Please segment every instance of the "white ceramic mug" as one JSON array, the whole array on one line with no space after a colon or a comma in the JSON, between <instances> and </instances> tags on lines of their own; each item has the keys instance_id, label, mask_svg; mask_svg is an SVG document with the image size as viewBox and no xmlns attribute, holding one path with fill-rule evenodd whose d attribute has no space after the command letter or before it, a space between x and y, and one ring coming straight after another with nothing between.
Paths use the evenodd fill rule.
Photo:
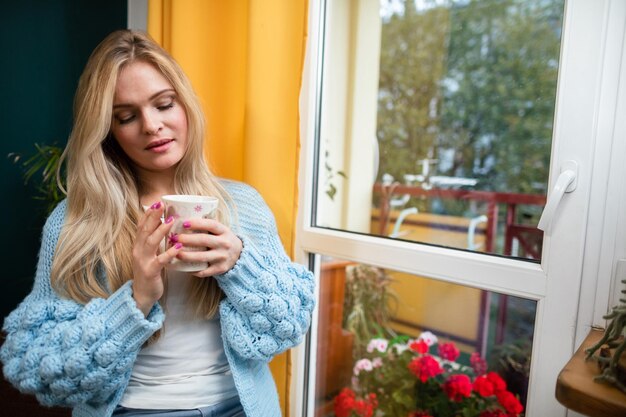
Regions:
<instances>
[{"instance_id":1,"label":"white ceramic mug","mask_svg":"<svg viewBox=\"0 0 626 417\"><path fill-rule=\"evenodd\" d=\"M164 218L166 219L172 216L174 223L166 239L166 250L176 244L178 234L196 233L183 227L183 223L187 220L194 218L214 218L218 207L218 199L214 197L194 195L166 195L161 198L165 206ZM176 258L168 265L168 269L189 272L197 272L205 269L209 266L208 262L184 262ZM206 248L184 246L182 251L201 251L206 250Z\"/></svg>"}]
</instances>

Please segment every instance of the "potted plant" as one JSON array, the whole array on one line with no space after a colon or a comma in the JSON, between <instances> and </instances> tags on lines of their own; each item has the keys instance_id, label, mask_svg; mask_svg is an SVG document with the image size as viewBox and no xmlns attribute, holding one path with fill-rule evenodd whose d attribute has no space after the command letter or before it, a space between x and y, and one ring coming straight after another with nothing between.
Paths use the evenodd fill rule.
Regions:
<instances>
[{"instance_id":1,"label":"potted plant","mask_svg":"<svg viewBox=\"0 0 626 417\"><path fill-rule=\"evenodd\" d=\"M388 324L398 298L390 287L391 279L384 269L362 264L346 266L345 295L342 327L354 335L353 351L354 357L359 357L364 351L370 340L378 336L387 337L392 337L396 335Z\"/></svg>"},{"instance_id":2,"label":"potted plant","mask_svg":"<svg viewBox=\"0 0 626 417\"><path fill-rule=\"evenodd\" d=\"M471 357L471 366L462 365L457 362L460 352L453 343L438 343L437 337L429 332L424 332L416 339L400 336L393 339L375 338L368 343L365 354L354 363L352 383L335 397L334 410L336 417L371 417L375 416L410 417L513 417L522 415L523 407L518 397L509 391L505 381L495 372L488 372L486 361L475 352Z\"/></svg>"},{"instance_id":3,"label":"potted plant","mask_svg":"<svg viewBox=\"0 0 626 417\"><path fill-rule=\"evenodd\" d=\"M618 306L613 307L612 312L603 317L609 321L602 338L594 345L586 350L586 360L592 359L597 361L602 373L594 378L596 381L611 384L626 394L626 366L623 359L626 348L626 299L622 298ZM622 290L621 293L626 295L626 290ZM626 280L622 280L622 284L626 284Z\"/></svg>"},{"instance_id":4,"label":"potted plant","mask_svg":"<svg viewBox=\"0 0 626 417\"><path fill-rule=\"evenodd\" d=\"M59 184L64 184L65 177L62 166L60 166L63 149L55 144L49 145L46 144L42 145L35 143L35 153L24 159L19 153L11 153L7 156L12 159L14 163L20 164L24 171L23 175L25 183L28 183L37 173L41 172L41 178L37 185L36 195L32 198L46 202L46 215L50 213L65 196L64 191L60 188Z\"/></svg>"}]
</instances>

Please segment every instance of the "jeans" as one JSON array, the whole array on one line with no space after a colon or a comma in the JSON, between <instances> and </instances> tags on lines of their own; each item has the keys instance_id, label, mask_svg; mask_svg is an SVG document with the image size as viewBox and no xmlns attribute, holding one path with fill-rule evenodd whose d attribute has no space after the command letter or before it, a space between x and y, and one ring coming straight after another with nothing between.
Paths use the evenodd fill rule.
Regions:
<instances>
[{"instance_id":1,"label":"jeans","mask_svg":"<svg viewBox=\"0 0 626 417\"><path fill-rule=\"evenodd\" d=\"M199 408L184 410L162 410L140 409L128 408L118 405L114 411L112 417L246 417L238 397L234 397L216 405Z\"/></svg>"}]
</instances>

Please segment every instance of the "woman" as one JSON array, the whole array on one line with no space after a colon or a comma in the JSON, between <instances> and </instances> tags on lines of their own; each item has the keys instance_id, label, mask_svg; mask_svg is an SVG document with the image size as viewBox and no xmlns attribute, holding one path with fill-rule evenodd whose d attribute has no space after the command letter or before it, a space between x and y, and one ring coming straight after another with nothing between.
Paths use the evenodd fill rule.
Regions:
<instances>
[{"instance_id":1,"label":"woman","mask_svg":"<svg viewBox=\"0 0 626 417\"><path fill-rule=\"evenodd\" d=\"M45 225L33 291L3 322L7 338L0 351L6 378L23 392L35 394L42 404L73 406L73 416L226 416L271 417L280 415L277 393L267 362L276 354L299 344L308 328L314 304L312 274L302 266L289 261L277 235L274 218L261 197L248 185L214 178L206 166L202 150L204 123L200 105L186 76L172 58L145 34L125 29L110 34L93 52L81 77L75 98L74 124L65 153L67 164L67 197L52 213ZM160 246L172 225L172 218L161 220L164 210L160 197L167 194L195 194L219 197L218 219L189 219L184 226L197 233L179 235L178 243L165 251ZM208 262L208 268L193 274L165 270L174 257L183 261ZM205 248L194 252L183 251L184 246Z\"/></svg>"}]
</instances>

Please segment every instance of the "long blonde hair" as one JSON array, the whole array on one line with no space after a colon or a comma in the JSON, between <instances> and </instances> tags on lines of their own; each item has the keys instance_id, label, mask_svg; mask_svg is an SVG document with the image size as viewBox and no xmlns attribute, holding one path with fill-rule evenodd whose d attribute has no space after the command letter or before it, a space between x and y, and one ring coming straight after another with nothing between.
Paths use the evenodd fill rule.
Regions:
<instances>
[{"instance_id":1,"label":"long blonde hair","mask_svg":"<svg viewBox=\"0 0 626 417\"><path fill-rule=\"evenodd\" d=\"M219 220L228 225L230 220L228 206L232 207L230 197L211 173L204 158L203 145L205 122L199 101L187 77L174 59L145 33L129 30L120 30L110 34L93 51L80 78L74 101L74 124L64 154L67 165L67 203L65 223L60 236L51 270L51 285L63 296L84 303L95 297L106 297L132 278L132 249L138 220L142 214L140 202L141 185L130 160L121 149L111 134L113 99L118 75L125 66L137 60L153 64L172 85L187 115L188 127L187 149L176 169L174 187L175 193L210 195L220 198ZM212 317L217 310L222 294L214 279L193 279L189 295L194 314L199 317Z\"/></svg>"}]
</instances>

